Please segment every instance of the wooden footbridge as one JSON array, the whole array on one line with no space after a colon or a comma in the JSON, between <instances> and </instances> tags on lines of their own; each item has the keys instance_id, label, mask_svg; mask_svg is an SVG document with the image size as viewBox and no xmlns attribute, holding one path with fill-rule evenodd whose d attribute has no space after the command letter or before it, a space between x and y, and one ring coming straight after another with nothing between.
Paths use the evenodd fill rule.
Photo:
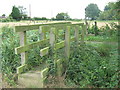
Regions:
<instances>
[{"instance_id":1,"label":"wooden footbridge","mask_svg":"<svg viewBox=\"0 0 120 90\"><path fill-rule=\"evenodd\" d=\"M21 54L21 66L17 67L18 81L19 84L25 87L44 87L44 81L46 78L47 73L49 70L49 68L44 65L39 69L34 71L26 71L27 65L26 61L27 62L29 62L28 58L27 54L28 55L27 51L31 49L36 48L38 46L40 46L49 43L49 46L45 47L40 49L40 56L43 57L46 55L49 55L50 49L53 49L50 51L54 52L52 53L54 56L55 52L53 51L56 51L60 49L60 48L64 48L65 53L64 51L63 53L65 54L66 58L66 63L68 62L70 54L70 42L75 42L77 46L79 41L79 39L81 44L84 43L84 35L86 31L86 25L85 27L84 23L74 23L74 24L70 22L62 22L58 23L51 23L43 24L29 25L19 26L15 26L15 32L19 33L20 39L20 46L14 49L16 54ZM31 30L38 30L40 34L40 40L36 42L30 43L32 44L27 44L26 32L30 31ZM63 66L62 65L62 60L60 59L56 60L54 60L54 64L56 67L57 71L57 75L62 75ZM59 42L58 40L58 37L62 37L61 36L65 39ZM62 34L60 34L60 30L62 30L65 32ZM71 30L74 31L74 35L71 35ZM46 37L46 33L48 33L49 37Z\"/></svg>"}]
</instances>

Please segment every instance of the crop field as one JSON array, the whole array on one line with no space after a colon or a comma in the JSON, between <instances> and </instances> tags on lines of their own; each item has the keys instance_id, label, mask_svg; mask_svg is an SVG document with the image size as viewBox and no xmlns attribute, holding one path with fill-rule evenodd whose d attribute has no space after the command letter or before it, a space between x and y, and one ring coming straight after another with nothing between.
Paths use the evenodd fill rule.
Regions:
<instances>
[{"instance_id":1,"label":"crop field","mask_svg":"<svg viewBox=\"0 0 120 90\"><path fill-rule=\"evenodd\" d=\"M62 22L70 22L68 21L49 21L43 20L45 21L27 21L13 22L3 22L5 23L1 22L0 23L0 27L3 26L7 26L5 25L9 26L7 25L12 26L26 25L40 24L45 23L49 23ZM118 21L97 21L97 25L99 28L106 25L107 24L114 22L114 23L118 24ZM90 26L94 25L94 21L88 21L88 23ZM81 23L85 21L69 21L73 23L81 22Z\"/></svg>"},{"instance_id":2,"label":"crop field","mask_svg":"<svg viewBox=\"0 0 120 90\"><path fill-rule=\"evenodd\" d=\"M95 26L94 21L88 21L88 29L83 21L21 21L19 22L12 22L0 23L0 34L2 43L0 47L2 52L2 69L3 87L17 87L15 88L26 87L17 83L17 79L16 77L22 73L26 73L31 70L34 71L36 70L44 70L40 72L45 71L45 74L41 74L41 78L45 77L45 83L44 87L55 88L99 88L97 87L104 88L118 88L119 77L118 76L119 72L118 67L118 34L119 26L117 21L97 21L97 26ZM38 76L34 77L36 75L38 75L38 72L33 76L33 73L27 77L35 83L34 79L30 78L31 76L37 81ZM32 86L28 86L28 88L37 88L37 86L33 84ZM26 79L25 83L32 83ZM42 26L38 26L39 23ZM21 26L25 24L27 26ZM42 69L45 67L45 70ZM26 66L24 66L27 65L27 69ZM46 73L47 70L47 75Z\"/></svg>"}]
</instances>

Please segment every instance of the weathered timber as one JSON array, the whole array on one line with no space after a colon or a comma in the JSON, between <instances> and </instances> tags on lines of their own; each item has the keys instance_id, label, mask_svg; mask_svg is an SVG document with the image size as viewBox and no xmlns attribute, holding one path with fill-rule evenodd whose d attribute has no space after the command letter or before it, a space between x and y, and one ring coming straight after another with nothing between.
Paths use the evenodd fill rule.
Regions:
<instances>
[{"instance_id":1,"label":"weathered timber","mask_svg":"<svg viewBox=\"0 0 120 90\"><path fill-rule=\"evenodd\" d=\"M54 46L54 50L57 50L61 48L65 47L65 41L61 41L61 42L55 44ZM49 47L46 47L40 50L40 56L44 56L48 54L49 50ZM72 37L70 40L71 42L75 40L75 37Z\"/></svg>"},{"instance_id":2,"label":"weathered timber","mask_svg":"<svg viewBox=\"0 0 120 90\"><path fill-rule=\"evenodd\" d=\"M49 69L47 68L45 68L45 69L41 71L41 77L44 78L46 77Z\"/></svg>"},{"instance_id":3,"label":"weathered timber","mask_svg":"<svg viewBox=\"0 0 120 90\"><path fill-rule=\"evenodd\" d=\"M54 48L55 38L55 28L51 28L50 33L50 43L52 50Z\"/></svg>"},{"instance_id":4,"label":"weathered timber","mask_svg":"<svg viewBox=\"0 0 120 90\"><path fill-rule=\"evenodd\" d=\"M22 65L18 67L17 68L17 74L22 74L20 73L24 72L26 65L25 63L24 65Z\"/></svg>"},{"instance_id":5,"label":"weathered timber","mask_svg":"<svg viewBox=\"0 0 120 90\"><path fill-rule=\"evenodd\" d=\"M65 45L65 41L61 41L60 43L56 43L54 49L56 50L64 47Z\"/></svg>"},{"instance_id":6,"label":"weathered timber","mask_svg":"<svg viewBox=\"0 0 120 90\"><path fill-rule=\"evenodd\" d=\"M45 44L49 42L49 39L45 39L37 42L34 42L28 45L22 46L15 48L15 54L18 54L29 50L36 47L37 46Z\"/></svg>"},{"instance_id":7,"label":"weathered timber","mask_svg":"<svg viewBox=\"0 0 120 90\"><path fill-rule=\"evenodd\" d=\"M78 46L79 38L79 26L76 26L75 31L75 41Z\"/></svg>"},{"instance_id":8,"label":"weathered timber","mask_svg":"<svg viewBox=\"0 0 120 90\"><path fill-rule=\"evenodd\" d=\"M19 35L20 39L20 45L24 47L27 43L27 41L26 37L27 39L26 35L26 31L22 32L19 32L20 37ZM26 63L27 61L27 52L22 52L21 55L21 63L22 65Z\"/></svg>"},{"instance_id":9,"label":"weathered timber","mask_svg":"<svg viewBox=\"0 0 120 90\"><path fill-rule=\"evenodd\" d=\"M82 33L81 38L81 43L83 46L84 42L84 38L85 30L85 26L84 24L82 28L82 32L81 35Z\"/></svg>"},{"instance_id":10,"label":"weathered timber","mask_svg":"<svg viewBox=\"0 0 120 90\"><path fill-rule=\"evenodd\" d=\"M40 38L41 40L46 39L46 31L50 29L46 29L45 27L40 26L39 28Z\"/></svg>"},{"instance_id":11,"label":"weathered timber","mask_svg":"<svg viewBox=\"0 0 120 90\"><path fill-rule=\"evenodd\" d=\"M47 55L49 50L49 47L47 47L40 50L40 55L41 57Z\"/></svg>"},{"instance_id":12,"label":"weathered timber","mask_svg":"<svg viewBox=\"0 0 120 90\"><path fill-rule=\"evenodd\" d=\"M72 37L70 40L71 42L74 41L75 41L75 37Z\"/></svg>"},{"instance_id":13,"label":"weathered timber","mask_svg":"<svg viewBox=\"0 0 120 90\"><path fill-rule=\"evenodd\" d=\"M63 22L59 23L50 23L44 24L30 25L25 25L19 26L15 26L15 32L20 32L24 31L33 30L39 29L39 26L53 26L57 25L60 26L58 25L62 26L65 25L63 26L68 25L70 25L72 23L70 22Z\"/></svg>"},{"instance_id":14,"label":"weathered timber","mask_svg":"<svg viewBox=\"0 0 120 90\"><path fill-rule=\"evenodd\" d=\"M58 76L62 76L63 70L62 61L63 60L59 59L56 61L57 69L57 74Z\"/></svg>"},{"instance_id":15,"label":"weathered timber","mask_svg":"<svg viewBox=\"0 0 120 90\"><path fill-rule=\"evenodd\" d=\"M70 53L70 26L67 26L67 28L65 32L65 54L67 59L69 59Z\"/></svg>"}]
</instances>

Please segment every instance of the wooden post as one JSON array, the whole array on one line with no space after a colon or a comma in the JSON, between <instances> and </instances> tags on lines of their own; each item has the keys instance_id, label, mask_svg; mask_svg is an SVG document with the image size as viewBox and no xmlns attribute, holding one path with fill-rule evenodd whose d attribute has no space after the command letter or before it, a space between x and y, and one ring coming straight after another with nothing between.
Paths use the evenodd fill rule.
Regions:
<instances>
[{"instance_id":1,"label":"wooden post","mask_svg":"<svg viewBox=\"0 0 120 90\"><path fill-rule=\"evenodd\" d=\"M22 32L20 32L20 46L22 46L26 45L27 42L26 37L26 31ZM23 52L22 54L21 52L21 63L22 65L26 64L27 58L27 52Z\"/></svg>"},{"instance_id":2,"label":"wooden post","mask_svg":"<svg viewBox=\"0 0 120 90\"><path fill-rule=\"evenodd\" d=\"M82 46L84 43L84 35L85 25L82 26L82 30L81 41Z\"/></svg>"},{"instance_id":3,"label":"wooden post","mask_svg":"<svg viewBox=\"0 0 120 90\"><path fill-rule=\"evenodd\" d=\"M65 32L65 52L66 60L66 64L67 64L69 59L70 53L70 26L67 26L67 28Z\"/></svg>"},{"instance_id":4,"label":"wooden post","mask_svg":"<svg viewBox=\"0 0 120 90\"><path fill-rule=\"evenodd\" d=\"M46 39L45 30L44 32L44 27L40 26L39 29L40 36L40 40Z\"/></svg>"},{"instance_id":5,"label":"wooden post","mask_svg":"<svg viewBox=\"0 0 120 90\"><path fill-rule=\"evenodd\" d=\"M75 29L75 41L78 47L79 37L79 26L77 25Z\"/></svg>"},{"instance_id":6,"label":"wooden post","mask_svg":"<svg viewBox=\"0 0 120 90\"><path fill-rule=\"evenodd\" d=\"M88 35L88 23L86 19L85 24L86 24L85 27L85 33L87 37Z\"/></svg>"},{"instance_id":7,"label":"wooden post","mask_svg":"<svg viewBox=\"0 0 120 90\"><path fill-rule=\"evenodd\" d=\"M54 31L55 33L55 28L51 28L50 33L50 44L53 49L55 41L55 36Z\"/></svg>"},{"instance_id":8,"label":"wooden post","mask_svg":"<svg viewBox=\"0 0 120 90\"><path fill-rule=\"evenodd\" d=\"M95 28L94 26L95 36L97 36L98 35L97 24L96 20L95 22Z\"/></svg>"},{"instance_id":9,"label":"wooden post","mask_svg":"<svg viewBox=\"0 0 120 90\"><path fill-rule=\"evenodd\" d=\"M51 56L54 61L54 65L56 68L56 62L54 58L54 54L53 56L54 51L55 39L55 28L51 28L50 33L50 40L51 52Z\"/></svg>"}]
</instances>

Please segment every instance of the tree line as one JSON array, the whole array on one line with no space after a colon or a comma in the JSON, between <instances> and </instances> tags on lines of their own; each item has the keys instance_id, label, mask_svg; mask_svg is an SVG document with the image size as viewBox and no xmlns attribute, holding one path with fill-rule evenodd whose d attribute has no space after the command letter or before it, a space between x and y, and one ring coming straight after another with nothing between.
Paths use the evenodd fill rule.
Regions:
<instances>
[{"instance_id":1,"label":"tree line","mask_svg":"<svg viewBox=\"0 0 120 90\"><path fill-rule=\"evenodd\" d=\"M92 3L88 5L85 9L85 15L86 19L91 20L117 20L119 17L118 11L120 10L120 1L116 2L110 2L104 7L104 11L102 11L98 8L97 4ZM49 19L45 17L36 17L32 18L28 16L26 12L26 8L25 8L22 6L17 6L19 7L13 6L12 8L12 12L10 14L8 18L12 20L13 20L13 19L17 21L24 20L76 20L78 19L73 19L67 14L69 13L66 13L62 12L57 14L56 17L51 17L53 18ZM1 15L4 16L5 16L5 14Z\"/></svg>"},{"instance_id":2,"label":"tree line","mask_svg":"<svg viewBox=\"0 0 120 90\"><path fill-rule=\"evenodd\" d=\"M87 19L92 20L117 20L118 18L118 11L120 8L120 1L118 2L110 2L104 7L104 11L102 11L98 8L97 4L92 4L94 3L89 4L85 9L85 14Z\"/></svg>"}]
</instances>

